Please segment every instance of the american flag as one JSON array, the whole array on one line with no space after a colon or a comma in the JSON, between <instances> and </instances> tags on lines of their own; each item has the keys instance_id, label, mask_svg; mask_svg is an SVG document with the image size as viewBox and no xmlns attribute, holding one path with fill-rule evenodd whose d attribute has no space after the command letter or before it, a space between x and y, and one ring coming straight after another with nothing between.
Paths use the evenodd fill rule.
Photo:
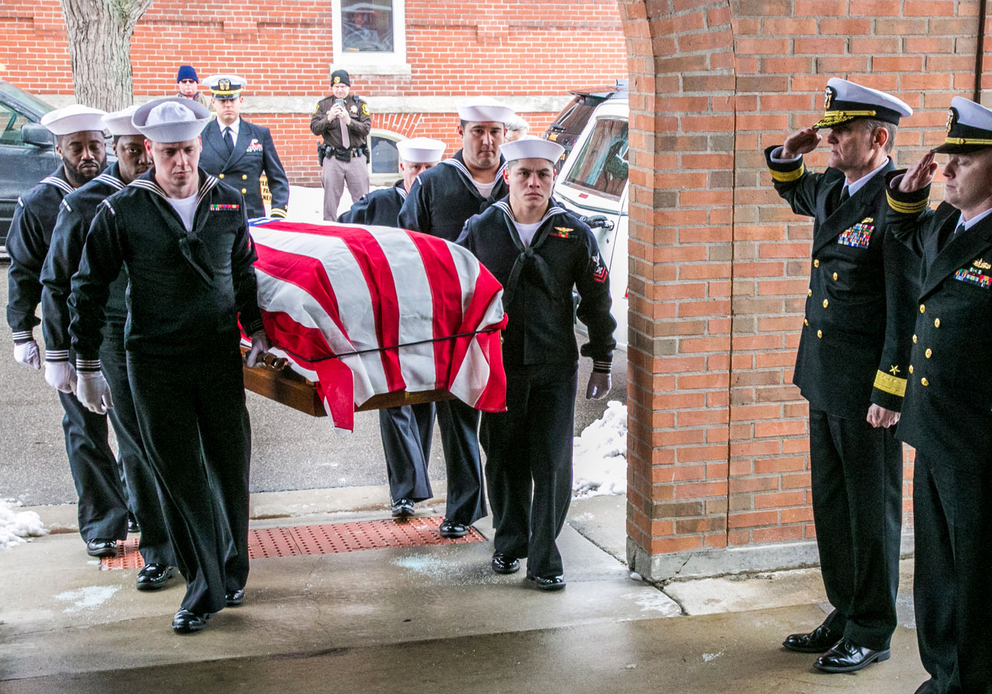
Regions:
<instances>
[{"instance_id":1,"label":"american flag","mask_svg":"<svg viewBox=\"0 0 992 694\"><path fill-rule=\"evenodd\" d=\"M504 412L506 387L499 332L508 322L502 307L502 286L470 252L445 240L420 233L386 227L298 223L258 219L251 223L251 234L258 257L255 267L258 284L258 300L266 330L274 346L273 354L287 358L293 369L313 382L336 428L352 430L354 409L374 395L398 391L445 390L478 410Z\"/></svg>"}]
</instances>

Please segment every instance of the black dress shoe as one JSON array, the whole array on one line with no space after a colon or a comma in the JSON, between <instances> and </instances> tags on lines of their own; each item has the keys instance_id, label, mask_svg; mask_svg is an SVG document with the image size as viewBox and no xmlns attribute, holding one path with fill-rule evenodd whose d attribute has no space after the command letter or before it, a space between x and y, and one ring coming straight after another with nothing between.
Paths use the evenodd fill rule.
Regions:
<instances>
[{"instance_id":1,"label":"black dress shoe","mask_svg":"<svg viewBox=\"0 0 992 694\"><path fill-rule=\"evenodd\" d=\"M116 555L117 551L117 544L115 540L95 539L87 542L86 547L87 554L93 557L103 558L104 557L112 557Z\"/></svg>"},{"instance_id":2,"label":"black dress shoe","mask_svg":"<svg viewBox=\"0 0 992 694\"><path fill-rule=\"evenodd\" d=\"M822 625L807 633L790 634L782 644L785 648L796 652L807 653L824 653L836 644L842 638L842 634L830 631L826 626Z\"/></svg>"},{"instance_id":3,"label":"black dress shoe","mask_svg":"<svg viewBox=\"0 0 992 694\"><path fill-rule=\"evenodd\" d=\"M539 590L546 591L556 591L564 589L566 585L566 582L563 576L545 577L538 577L528 574L526 579L536 581L536 586Z\"/></svg>"},{"instance_id":4,"label":"black dress shoe","mask_svg":"<svg viewBox=\"0 0 992 694\"><path fill-rule=\"evenodd\" d=\"M243 588L235 591L226 593L226 605L229 607L235 607L240 606L244 603L245 597L245 591Z\"/></svg>"},{"instance_id":5,"label":"black dress shoe","mask_svg":"<svg viewBox=\"0 0 992 694\"><path fill-rule=\"evenodd\" d=\"M468 534L469 530L468 526L458 523L453 522L445 518L439 527L439 533L441 537L450 538L458 538L463 537Z\"/></svg>"},{"instance_id":6,"label":"black dress shoe","mask_svg":"<svg viewBox=\"0 0 992 694\"><path fill-rule=\"evenodd\" d=\"M891 655L890 649L880 650L875 650L864 647L858 646L845 637L814 662L814 667L822 671L830 673L843 673L857 671L873 663L888 660Z\"/></svg>"},{"instance_id":7,"label":"black dress shoe","mask_svg":"<svg viewBox=\"0 0 992 694\"><path fill-rule=\"evenodd\" d=\"M152 591L159 590L165 587L170 579L175 578L177 568L163 564L148 564L139 571L136 581L136 589L143 591Z\"/></svg>"},{"instance_id":8,"label":"black dress shoe","mask_svg":"<svg viewBox=\"0 0 992 694\"><path fill-rule=\"evenodd\" d=\"M499 574L512 574L519 571L520 566L517 558L511 557L502 552L494 552L491 563L493 571Z\"/></svg>"},{"instance_id":9,"label":"black dress shoe","mask_svg":"<svg viewBox=\"0 0 992 694\"><path fill-rule=\"evenodd\" d=\"M205 628L207 620L211 617L210 613L196 614L182 607L175 615L172 621L172 628L175 633L184 634L198 632Z\"/></svg>"},{"instance_id":10,"label":"black dress shoe","mask_svg":"<svg viewBox=\"0 0 992 694\"><path fill-rule=\"evenodd\" d=\"M406 519L415 515L414 503L411 499L403 498L391 502L391 514L393 518L402 519Z\"/></svg>"},{"instance_id":11,"label":"black dress shoe","mask_svg":"<svg viewBox=\"0 0 992 694\"><path fill-rule=\"evenodd\" d=\"M128 525L127 529L129 534L135 534L140 532L140 528L138 522L136 518L132 513L128 512L127 516L128 520Z\"/></svg>"}]
</instances>

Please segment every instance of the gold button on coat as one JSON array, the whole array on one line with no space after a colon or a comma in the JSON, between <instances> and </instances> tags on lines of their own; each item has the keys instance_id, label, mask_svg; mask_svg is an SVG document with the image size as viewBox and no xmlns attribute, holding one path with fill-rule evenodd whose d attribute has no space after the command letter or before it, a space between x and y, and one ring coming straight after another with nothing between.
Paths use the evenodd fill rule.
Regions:
<instances>
[{"instance_id":1,"label":"gold button on coat","mask_svg":"<svg viewBox=\"0 0 992 694\"><path fill-rule=\"evenodd\" d=\"M812 291L810 288L808 291L808 297L811 297L812 295Z\"/></svg>"},{"instance_id":2,"label":"gold button on coat","mask_svg":"<svg viewBox=\"0 0 992 694\"><path fill-rule=\"evenodd\" d=\"M826 299L824 299L822 303L823 307L826 308L828 307L829 303L830 302Z\"/></svg>"},{"instance_id":3,"label":"gold button on coat","mask_svg":"<svg viewBox=\"0 0 992 694\"><path fill-rule=\"evenodd\" d=\"M838 273L834 272L832 276L834 281L838 280Z\"/></svg>"},{"instance_id":4,"label":"gold button on coat","mask_svg":"<svg viewBox=\"0 0 992 694\"><path fill-rule=\"evenodd\" d=\"M242 180L247 180L247 175L245 174L242 175Z\"/></svg>"},{"instance_id":5,"label":"gold button on coat","mask_svg":"<svg viewBox=\"0 0 992 694\"><path fill-rule=\"evenodd\" d=\"M241 190L242 194L246 194L247 193L247 189L243 188Z\"/></svg>"},{"instance_id":6,"label":"gold button on coat","mask_svg":"<svg viewBox=\"0 0 992 694\"><path fill-rule=\"evenodd\" d=\"M814 267L819 267L820 263L821 262L817 259L815 259L813 265L814 263Z\"/></svg>"},{"instance_id":7,"label":"gold button on coat","mask_svg":"<svg viewBox=\"0 0 992 694\"><path fill-rule=\"evenodd\" d=\"M818 330L817 332L817 336L818 338L822 338L823 335L822 330Z\"/></svg>"},{"instance_id":8,"label":"gold button on coat","mask_svg":"<svg viewBox=\"0 0 992 694\"><path fill-rule=\"evenodd\" d=\"M925 387L929 385L929 384L928 380L924 377L920 380L921 385Z\"/></svg>"},{"instance_id":9,"label":"gold button on coat","mask_svg":"<svg viewBox=\"0 0 992 694\"><path fill-rule=\"evenodd\" d=\"M932 355L932 350L928 348L925 352L925 357L929 359Z\"/></svg>"},{"instance_id":10,"label":"gold button on coat","mask_svg":"<svg viewBox=\"0 0 992 694\"><path fill-rule=\"evenodd\" d=\"M934 326L935 328L939 328L940 326L940 320L938 317L934 322Z\"/></svg>"},{"instance_id":11,"label":"gold button on coat","mask_svg":"<svg viewBox=\"0 0 992 694\"><path fill-rule=\"evenodd\" d=\"M921 314L925 313L925 311L926 309L924 304L920 304L920 305L919 309Z\"/></svg>"},{"instance_id":12,"label":"gold button on coat","mask_svg":"<svg viewBox=\"0 0 992 694\"><path fill-rule=\"evenodd\" d=\"M909 367L909 373L912 374L914 373L914 368L911 364Z\"/></svg>"},{"instance_id":13,"label":"gold button on coat","mask_svg":"<svg viewBox=\"0 0 992 694\"><path fill-rule=\"evenodd\" d=\"M912 338L913 343L915 344L918 342L918 338L917 335L914 334Z\"/></svg>"},{"instance_id":14,"label":"gold button on coat","mask_svg":"<svg viewBox=\"0 0 992 694\"><path fill-rule=\"evenodd\" d=\"M225 174L221 173L219 175L220 180L221 178L222 180L225 176Z\"/></svg>"},{"instance_id":15,"label":"gold button on coat","mask_svg":"<svg viewBox=\"0 0 992 694\"><path fill-rule=\"evenodd\" d=\"M806 326L810 325L809 324L807 319L804 319L804 325Z\"/></svg>"}]
</instances>

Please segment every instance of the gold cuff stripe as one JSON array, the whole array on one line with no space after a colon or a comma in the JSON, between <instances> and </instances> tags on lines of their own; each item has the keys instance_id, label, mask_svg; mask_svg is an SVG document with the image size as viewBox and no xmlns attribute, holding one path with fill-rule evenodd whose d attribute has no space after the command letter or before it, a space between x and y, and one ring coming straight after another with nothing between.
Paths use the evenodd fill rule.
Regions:
<instances>
[{"instance_id":1,"label":"gold cuff stripe","mask_svg":"<svg viewBox=\"0 0 992 694\"><path fill-rule=\"evenodd\" d=\"M929 204L929 198L918 202L908 203L899 201L893 198L887 190L887 200L890 208L897 213L910 214L918 214L928 208Z\"/></svg>"},{"instance_id":2,"label":"gold cuff stripe","mask_svg":"<svg viewBox=\"0 0 992 694\"><path fill-rule=\"evenodd\" d=\"M783 172L772 169L769 170L774 181L785 183L794 181L800 178L805 173L803 164L800 164L799 168L792 171Z\"/></svg>"},{"instance_id":3,"label":"gold cuff stripe","mask_svg":"<svg viewBox=\"0 0 992 694\"><path fill-rule=\"evenodd\" d=\"M878 370L874 382L874 388L899 397L904 397L907 384L907 379L903 379Z\"/></svg>"}]
</instances>

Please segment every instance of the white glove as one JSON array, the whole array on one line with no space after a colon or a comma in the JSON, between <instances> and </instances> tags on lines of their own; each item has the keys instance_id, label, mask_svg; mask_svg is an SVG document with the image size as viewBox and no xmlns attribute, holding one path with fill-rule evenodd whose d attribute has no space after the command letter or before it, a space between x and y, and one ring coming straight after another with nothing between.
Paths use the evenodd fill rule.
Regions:
<instances>
[{"instance_id":1,"label":"white glove","mask_svg":"<svg viewBox=\"0 0 992 694\"><path fill-rule=\"evenodd\" d=\"M246 357L246 366L253 367L264 365L263 354L269 351L272 346L264 330L259 330L251 335L252 346Z\"/></svg>"},{"instance_id":2,"label":"white glove","mask_svg":"<svg viewBox=\"0 0 992 694\"><path fill-rule=\"evenodd\" d=\"M586 392L586 399L601 399L606 397L611 388L611 373L602 373L593 371L590 375Z\"/></svg>"},{"instance_id":3,"label":"white glove","mask_svg":"<svg viewBox=\"0 0 992 694\"><path fill-rule=\"evenodd\" d=\"M107 410L114 407L109 386L101 371L93 371L91 372L78 372L76 396L85 407L96 414L106 414Z\"/></svg>"},{"instance_id":4,"label":"white glove","mask_svg":"<svg viewBox=\"0 0 992 694\"><path fill-rule=\"evenodd\" d=\"M64 393L74 393L76 389L77 379L75 369L72 364L67 361L45 361L45 379L48 384L57 390Z\"/></svg>"},{"instance_id":5,"label":"white glove","mask_svg":"<svg viewBox=\"0 0 992 694\"><path fill-rule=\"evenodd\" d=\"M38 345L33 339L27 342L15 343L14 348L14 357L17 362L31 367L37 370L41 369L41 363Z\"/></svg>"}]
</instances>

